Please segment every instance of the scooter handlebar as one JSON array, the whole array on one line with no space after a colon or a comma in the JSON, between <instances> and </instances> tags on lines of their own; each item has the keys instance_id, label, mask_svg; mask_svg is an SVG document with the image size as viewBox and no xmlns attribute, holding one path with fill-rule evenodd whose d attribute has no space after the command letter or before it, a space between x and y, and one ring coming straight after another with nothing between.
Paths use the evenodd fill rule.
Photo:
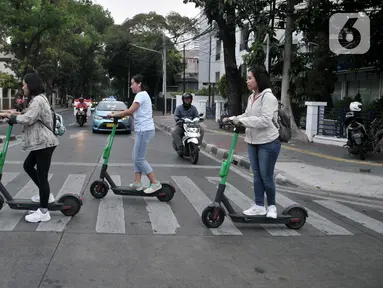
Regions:
<instances>
[{"instance_id":1,"label":"scooter handlebar","mask_svg":"<svg viewBox=\"0 0 383 288\"><path fill-rule=\"evenodd\" d=\"M231 120L229 120L226 122L225 123L230 125L234 127L236 132L240 133L244 133L246 128L243 124L244 123L239 122L235 123Z\"/></svg>"}]
</instances>

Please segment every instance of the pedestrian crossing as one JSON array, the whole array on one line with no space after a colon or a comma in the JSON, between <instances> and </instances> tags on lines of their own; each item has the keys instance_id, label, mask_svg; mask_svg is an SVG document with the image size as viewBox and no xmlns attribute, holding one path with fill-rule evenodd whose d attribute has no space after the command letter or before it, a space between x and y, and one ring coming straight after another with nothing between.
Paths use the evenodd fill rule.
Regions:
<instances>
[{"instance_id":1,"label":"pedestrian crossing","mask_svg":"<svg viewBox=\"0 0 383 288\"><path fill-rule=\"evenodd\" d=\"M307 235L342 236L351 236L362 233L367 229L378 234L383 234L383 216L383 211L377 209L370 215L360 212L349 203L345 204L334 200L313 199L309 201L295 201L278 192L277 197L278 212L293 204L303 204L308 211L309 216L305 225L299 230L292 230L281 224L243 224L233 223L228 216L219 228L209 229L202 224L201 215L206 206L212 202L217 187L220 181L220 177L196 177L192 175L184 176L175 175L170 177L177 191L173 199L169 202L160 202L156 197L126 197L114 194L110 191L103 199L95 199L90 195L89 187L93 180L86 174L70 174L63 177L50 172L49 176L51 187L61 187L57 193L52 191L56 199L66 193L73 193L82 194L84 203L78 215L69 218L58 211L51 212L52 221L34 224L25 222L24 218L28 211L12 210L5 204L0 212L0 231L25 231L49 232L78 231L103 234L122 234L183 235L187 234L194 235L232 236L263 235L282 237L301 237ZM16 192L10 191L15 198L28 199L39 193L36 185L30 180L26 181L26 174L16 173L4 173L2 182L7 188L17 186L15 183L27 183ZM239 183L232 183L228 182L226 187L225 194L232 204L235 210L242 211L248 208L253 202L250 192L245 193L238 188ZM126 175L110 175L117 185L127 185Z\"/></svg>"}]
</instances>

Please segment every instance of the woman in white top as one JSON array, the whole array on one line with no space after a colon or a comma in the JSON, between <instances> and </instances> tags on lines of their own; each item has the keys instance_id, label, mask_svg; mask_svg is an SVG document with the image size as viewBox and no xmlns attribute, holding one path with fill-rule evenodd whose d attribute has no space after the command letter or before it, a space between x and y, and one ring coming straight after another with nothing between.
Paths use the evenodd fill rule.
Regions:
<instances>
[{"instance_id":1,"label":"woman in white top","mask_svg":"<svg viewBox=\"0 0 383 288\"><path fill-rule=\"evenodd\" d=\"M263 67L254 67L249 70L247 84L248 88L254 92L249 96L246 110L244 114L237 116L229 117L234 123L240 122L246 127L245 140L248 144L248 150L249 158L254 177L254 185L255 203L248 209L242 212L246 215L265 215L270 218L277 218L277 212L275 200L276 189L274 177L274 170L281 146L279 135L277 120L278 114L278 101L272 92L268 73ZM264 203L264 193L266 192L268 206L266 210Z\"/></svg>"},{"instance_id":2,"label":"woman in white top","mask_svg":"<svg viewBox=\"0 0 383 288\"><path fill-rule=\"evenodd\" d=\"M153 193L161 189L162 185L157 179L151 166L146 160L146 153L149 144L155 135L155 127L152 115L152 104L150 96L146 91L142 75L134 75L131 80L131 89L136 95L130 108L126 110L108 115L110 117L116 116L119 117L129 116L134 115L134 128L136 133L135 142L132 153L135 175L135 181L128 186L139 191L144 191L144 193L149 194ZM150 179L150 187L144 188L141 183L141 177L143 173Z\"/></svg>"}]
</instances>

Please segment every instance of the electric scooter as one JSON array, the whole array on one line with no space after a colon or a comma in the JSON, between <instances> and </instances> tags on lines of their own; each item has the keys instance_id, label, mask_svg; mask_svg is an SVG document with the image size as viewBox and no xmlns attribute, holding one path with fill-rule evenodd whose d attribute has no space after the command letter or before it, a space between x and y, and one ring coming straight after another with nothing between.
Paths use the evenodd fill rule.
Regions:
<instances>
[{"instance_id":1,"label":"electric scooter","mask_svg":"<svg viewBox=\"0 0 383 288\"><path fill-rule=\"evenodd\" d=\"M40 207L40 203L33 202L32 200L22 199L14 199L7 190L4 186L1 181L2 177L3 169L10 139L12 132L13 124L9 124L3 148L0 154L0 190L1 194L5 197L6 201L4 199L0 194L0 211L5 203L8 204L11 209L20 210L36 210ZM73 216L77 214L80 210L83 203L82 198L76 194L68 193L63 195L56 201L48 204L48 210L53 211L60 211L66 216Z\"/></svg>"},{"instance_id":2,"label":"electric scooter","mask_svg":"<svg viewBox=\"0 0 383 288\"><path fill-rule=\"evenodd\" d=\"M176 191L174 187L167 183L161 183L163 188L151 194L147 194L142 191L139 191L129 187L130 186L117 186L113 181L107 171L109 159L118 123L118 119L122 117L112 117L114 124L110 135L108 139L106 147L104 149L103 156L104 162L100 174L100 179L93 182L90 187L90 192L94 198L102 198L106 196L109 190L109 185L114 194L118 195L129 196L157 197L160 201L164 202L168 202L173 198Z\"/></svg>"},{"instance_id":3,"label":"electric scooter","mask_svg":"<svg viewBox=\"0 0 383 288\"><path fill-rule=\"evenodd\" d=\"M306 209L299 205L295 204L285 208L281 215L277 215L276 219L266 217L266 215L260 215L250 216L235 212L228 199L224 194L226 185L225 185L230 168L239 133L244 132L245 128L241 123L235 124L231 123L234 127L234 135L228 155L227 159L223 161L220 172L221 181L218 187L214 202L205 208L201 216L204 225L209 228L217 228L223 224L226 214L233 222L250 223L275 224L284 224L291 229L300 229L305 224L308 213ZM228 212L228 215L225 210L221 205L222 202Z\"/></svg>"}]
</instances>

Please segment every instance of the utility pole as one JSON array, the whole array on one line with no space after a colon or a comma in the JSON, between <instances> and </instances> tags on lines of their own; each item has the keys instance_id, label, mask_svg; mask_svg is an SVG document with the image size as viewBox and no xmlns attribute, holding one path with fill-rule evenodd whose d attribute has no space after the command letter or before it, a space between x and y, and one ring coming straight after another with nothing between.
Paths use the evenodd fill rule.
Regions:
<instances>
[{"instance_id":1,"label":"utility pole","mask_svg":"<svg viewBox=\"0 0 383 288\"><path fill-rule=\"evenodd\" d=\"M266 69L269 73L270 66L271 64L270 55L270 43L272 36L272 35L274 28L275 8L276 2L275 0L271 0L270 3L270 8L271 12L270 14L272 18L271 21L271 27L270 31L267 36L267 40L266 57Z\"/></svg>"},{"instance_id":2,"label":"utility pole","mask_svg":"<svg viewBox=\"0 0 383 288\"><path fill-rule=\"evenodd\" d=\"M130 87L130 83L131 79L129 78L131 78L130 71L130 63L131 61L129 56L128 63L128 85L127 89L128 87L128 100L127 102L131 101L130 100L130 89L131 91Z\"/></svg>"},{"instance_id":3,"label":"utility pole","mask_svg":"<svg viewBox=\"0 0 383 288\"><path fill-rule=\"evenodd\" d=\"M209 96L208 100L209 104L210 107L211 98L210 100L211 94L211 83L210 85L211 79L211 75L210 77L211 71L211 39L212 41L211 37L211 34L212 24L210 24L209 41L209 57L208 74L209 90Z\"/></svg>"},{"instance_id":4,"label":"utility pole","mask_svg":"<svg viewBox=\"0 0 383 288\"><path fill-rule=\"evenodd\" d=\"M183 72L183 93L187 92L186 91L186 87L185 84L186 86L185 80L186 82L185 77L186 66L185 51L185 43L183 46L183 67L184 65L183 69L184 67Z\"/></svg>"},{"instance_id":5,"label":"utility pole","mask_svg":"<svg viewBox=\"0 0 383 288\"><path fill-rule=\"evenodd\" d=\"M162 52L163 60L163 88L164 104L164 108L163 115L167 114L166 113L166 108L167 104L166 97L166 78L167 80L166 73L166 38L164 33L163 35L163 54Z\"/></svg>"},{"instance_id":6,"label":"utility pole","mask_svg":"<svg viewBox=\"0 0 383 288\"><path fill-rule=\"evenodd\" d=\"M167 80L166 73L166 38L164 34L163 35L163 50L162 52L158 51L148 48L140 46L133 44L129 44L133 46L141 49L150 51L161 54L162 55L163 67L163 88L164 102L164 106L163 115L165 115L166 109L166 78Z\"/></svg>"}]
</instances>

